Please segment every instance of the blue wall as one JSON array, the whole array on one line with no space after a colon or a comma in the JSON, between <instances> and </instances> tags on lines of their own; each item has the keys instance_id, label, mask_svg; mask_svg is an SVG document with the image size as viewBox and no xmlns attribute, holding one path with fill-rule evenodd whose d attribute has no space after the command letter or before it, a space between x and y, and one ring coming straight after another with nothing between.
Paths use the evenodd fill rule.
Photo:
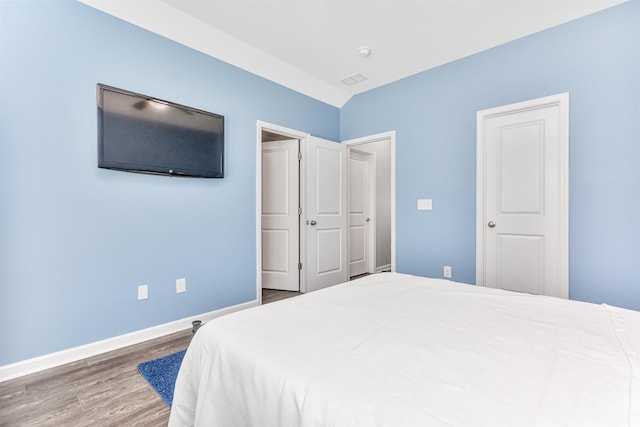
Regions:
<instances>
[{"instance_id":1,"label":"blue wall","mask_svg":"<svg viewBox=\"0 0 640 427\"><path fill-rule=\"evenodd\" d=\"M256 120L264 120L337 141L339 134L339 110L73 1L0 2L0 366L255 299L255 181ZM226 123L226 178L219 180L172 178L97 169L96 86L99 82L225 115ZM149 284L149 300L137 301L137 285ZM188 292L175 294L175 279L186 276Z\"/></svg>"},{"instance_id":2,"label":"blue wall","mask_svg":"<svg viewBox=\"0 0 640 427\"><path fill-rule=\"evenodd\" d=\"M455 281L475 281L475 119L477 110L562 92L570 91L570 296L575 299L640 309L640 167L640 0L623 5L420 74L353 98L341 111L73 1L29 2L0 0L0 366L255 299L255 120L263 120L308 132L327 139L346 139L395 129L397 133L397 270L440 278L443 264L452 265ZM221 180L178 179L97 169L95 84L100 82L226 115L226 177ZM434 210L417 212L415 204L418 197L434 198ZM137 285L150 284L149 300L136 301ZM187 293L175 295L175 278L187 277Z\"/></svg>"},{"instance_id":3,"label":"blue wall","mask_svg":"<svg viewBox=\"0 0 640 427\"><path fill-rule=\"evenodd\" d=\"M454 280L475 283L475 230L476 112L483 109L563 92L570 92L570 299L609 304L640 310L640 44L640 1L634 0L622 5L440 67L354 97L341 109L341 139L346 139L396 129L397 271L442 278L442 265L452 265ZM433 198L434 211L416 211L416 198Z\"/></svg>"}]
</instances>

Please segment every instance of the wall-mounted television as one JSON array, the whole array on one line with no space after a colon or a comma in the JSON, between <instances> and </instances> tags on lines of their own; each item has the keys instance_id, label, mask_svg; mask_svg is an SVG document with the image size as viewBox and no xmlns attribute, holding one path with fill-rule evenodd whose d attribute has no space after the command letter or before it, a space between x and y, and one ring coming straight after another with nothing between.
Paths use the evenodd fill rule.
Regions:
<instances>
[{"instance_id":1,"label":"wall-mounted television","mask_svg":"<svg viewBox=\"0 0 640 427\"><path fill-rule=\"evenodd\" d=\"M105 85L97 84L98 121L98 167L133 172L178 176L210 178L224 178L224 117L220 115Z\"/></svg>"}]
</instances>

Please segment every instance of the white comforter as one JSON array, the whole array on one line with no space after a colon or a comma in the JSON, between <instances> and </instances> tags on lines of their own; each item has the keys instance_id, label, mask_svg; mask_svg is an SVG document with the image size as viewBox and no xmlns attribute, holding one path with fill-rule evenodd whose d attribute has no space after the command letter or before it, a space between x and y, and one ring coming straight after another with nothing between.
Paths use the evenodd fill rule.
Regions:
<instances>
[{"instance_id":1,"label":"white comforter","mask_svg":"<svg viewBox=\"0 0 640 427\"><path fill-rule=\"evenodd\" d=\"M176 384L169 426L336 426L640 426L640 313L613 307L495 290L447 281L392 273L380 274L305 295L224 316L206 324L196 334L186 354Z\"/></svg>"}]
</instances>

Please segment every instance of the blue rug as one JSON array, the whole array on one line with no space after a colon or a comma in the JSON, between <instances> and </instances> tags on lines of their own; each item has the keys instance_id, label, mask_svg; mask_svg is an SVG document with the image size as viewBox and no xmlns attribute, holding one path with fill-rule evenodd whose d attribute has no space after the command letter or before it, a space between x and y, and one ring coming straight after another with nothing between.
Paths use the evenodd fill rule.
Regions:
<instances>
[{"instance_id":1,"label":"blue rug","mask_svg":"<svg viewBox=\"0 0 640 427\"><path fill-rule=\"evenodd\" d=\"M153 388L160 396L167 405L171 408L175 384L178 372L186 350L187 349L159 358L138 364L138 369L142 375Z\"/></svg>"}]
</instances>

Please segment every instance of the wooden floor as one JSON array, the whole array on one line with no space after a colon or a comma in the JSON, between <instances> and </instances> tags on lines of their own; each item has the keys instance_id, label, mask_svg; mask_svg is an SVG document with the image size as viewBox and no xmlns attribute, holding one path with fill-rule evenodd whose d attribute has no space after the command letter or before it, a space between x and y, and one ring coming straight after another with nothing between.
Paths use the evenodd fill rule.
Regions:
<instances>
[{"instance_id":1,"label":"wooden floor","mask_svg":"<svg viewBox=\"0 0 640 427\"><path fill-rule=\"evenodd\" d=\"M0 426L167 426L169 414L168 407L138 372L137 365L142 362L164 356L187 347L193 334L190 329L185 331L37 373L0 383Z\"/></svg>"},{"instance_id":2,"label":"wooden floor","mask_svg":"<svg viewBox=\"0 0 640 427\"><path fill-rule=\"evenodd\" d=\"M262 303L264 304L288 298L303 294L301 292L291 291L287 291L268 289L262 288ZM350 280L354 280L368 276L373 273L366 273L351 277Z\"/></svg>"},{"instance_id":3,"label":"wooden floor","mask_svg":"<svg viewBox=\"0 0 640 427\"><path fill-rule=\"evenodd\" d=\"M268 289L262 289L262 303L265 304L289 298L296 296L301 295L301 292L289 291L276 290Z\"/></svg>"}]
</instances>

